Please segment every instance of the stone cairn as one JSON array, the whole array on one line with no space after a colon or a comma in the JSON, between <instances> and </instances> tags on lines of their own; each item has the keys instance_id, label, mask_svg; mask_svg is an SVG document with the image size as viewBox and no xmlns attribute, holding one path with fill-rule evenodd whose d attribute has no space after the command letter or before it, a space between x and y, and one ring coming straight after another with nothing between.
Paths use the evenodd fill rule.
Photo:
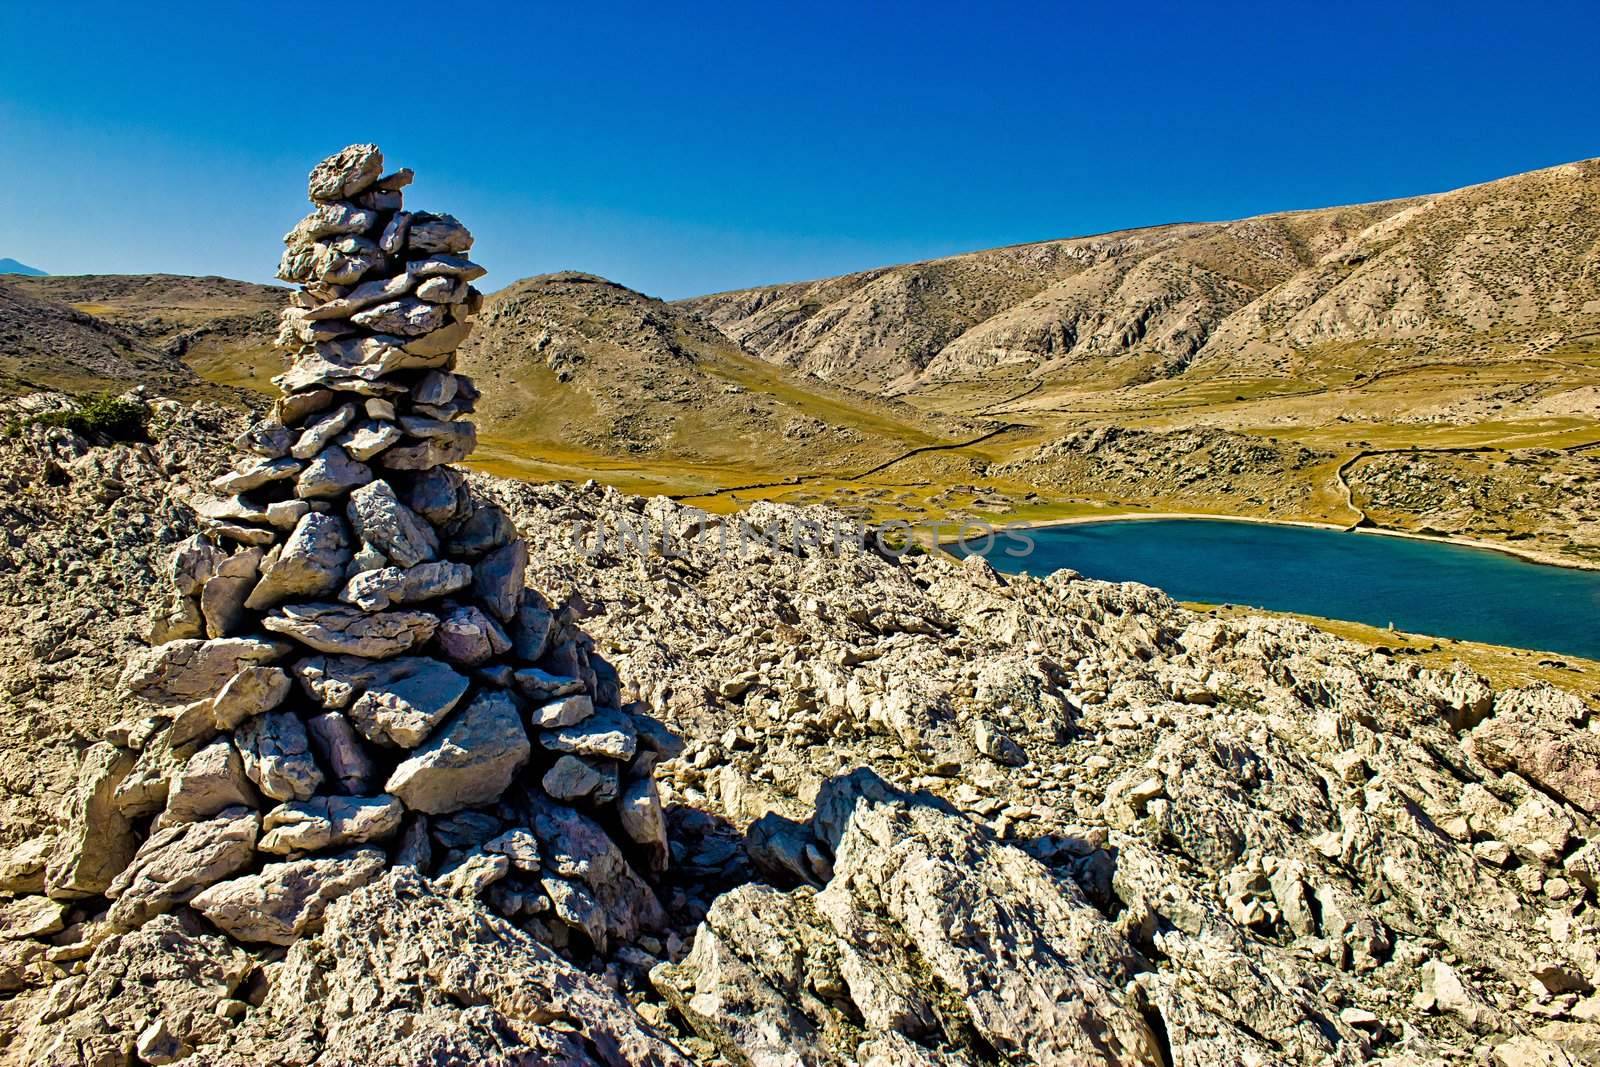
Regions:
<instances>
[{"instance_id":1,"label":"stone cairn","mask_svg":"<svg viewBox=\"0 0 1600 1067\"><path fill-rule=\"evenodd\" d=\"M559 947L616 944L663 925L662 906L637 869L662 871L669 855L653 765L677 743L654 719L621 708L616 677L567 618L523 585L529 551L503 509L476 498L455 463L474 450L474 384L452 368L481 302L469 231L452 216L402 210L410 169L386 173L376 145L353 145L318 164L308 178L313 210L288 235L278 277L298 284L277 342L292 352L272 414L239 437L240 462L212 484L221 496L196 501L203 531L178 545L170 567L176 595L121 678L128 691L164 709L123 722L85 755L65 841L43 873L43 889L57 901L109 898L108 927L128 929L185 904L240 941L287 944L317 925L329 902L402 863L422 870L442 892L478 897Z\"/></svg>"}]
</instances>

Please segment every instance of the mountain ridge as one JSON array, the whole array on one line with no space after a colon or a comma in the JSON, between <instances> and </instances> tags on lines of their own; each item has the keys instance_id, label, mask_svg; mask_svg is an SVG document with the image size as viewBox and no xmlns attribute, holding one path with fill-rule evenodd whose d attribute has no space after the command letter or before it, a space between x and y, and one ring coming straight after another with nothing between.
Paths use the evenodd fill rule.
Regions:
<instances>
[{"instance_id":1,"label":"mountain ridge","mask_svg":"<svg viewBox=\"0 0 1600 1067\"><path fill-rule=\"evenodd\" d=\"M1366 331L1361 340L1412 337L1442 344L1471 333L1472 323L1420 323L1435 329L1408 329L1394 314L1385 319L1376 287L1403 284L1408 268L1443 293L1449 265L1408 262L1406 248L1426 249L1459 227L1456 208L1483 212L1468 236L1544 248L1539 226L1558 220L1564 199L1600 207L1600 160L1583 160L1433 194L1326 208L1272 212L1221 223L1173 223L982 250L826 278L708 294L679 301L766 360L810 370L828 380L895 395L938 381L965 378L997 365L1032 364L1029 372L1046 372L1070 356L1103 385L1123 385L1184 374L1192 361L1237 357L1255 362ZM1249 337L1251 323L1271 328L1278 300L1376 308L1341 331L1323 306L1323 321L1291 323L1268 354ZM1581 262L1598 234L1580 219L1556 251L1558 262ZM1496 303L1492 284L1477 292L1448 292L1474 311ZM1530 272L1500 265L1509 291L1526 287ZM1363 265L1400 245L1389 274ZM1552 306L1545 317L1566 320L1573 314ZM1593 281L1580 274L1582 292L1595 296ZM1456 255L1471 259L1473 249L1457 244Z\"/></svg>"}]
</instances>

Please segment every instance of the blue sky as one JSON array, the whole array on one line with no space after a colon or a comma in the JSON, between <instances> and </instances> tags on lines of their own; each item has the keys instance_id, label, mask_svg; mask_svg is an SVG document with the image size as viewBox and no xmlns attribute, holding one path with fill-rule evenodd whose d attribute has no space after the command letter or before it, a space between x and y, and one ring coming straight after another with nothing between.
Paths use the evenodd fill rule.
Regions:
<instances>
[{"instance_id":1,"label":"blue sky","mask_svg":"<svg viewBox=\"0 0 1600 1067\"><path fill-rule=\"evenodd\" d=\"M352 141L378 141L392 163L417 169L411 206L453 211L475 231L491 288L545 270L587 269L664 298L842 272L978 248L1175 220L1217 219L1441 190L1600 153L1600 16L1592 4L1289 4L865 3L846 4L247 4L9 3L0 8L0 253L57 273L168 271L270 280L281 236L304 209L303 173L320 157Z\"/></svg>"}]
</instances>

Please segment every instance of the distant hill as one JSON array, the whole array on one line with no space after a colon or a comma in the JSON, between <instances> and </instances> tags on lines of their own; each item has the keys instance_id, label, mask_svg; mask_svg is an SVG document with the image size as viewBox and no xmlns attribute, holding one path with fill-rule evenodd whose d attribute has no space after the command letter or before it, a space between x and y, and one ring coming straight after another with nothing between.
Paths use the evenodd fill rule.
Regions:
<instances>
[{"instance_id":1,"label":"distant hill","mask_svg":"<svg viewBox=\"0 0 1600 1067\"><path fill-rule=\"evenodd\" d=\"M23 291L70 306L116 328L170 358L182 361L210 382L267 393L276 392L269 379L281 369L281 355L272 347L278 316L288 300L288 289L212 276L152 275L69 275L7 279Z\"/></svg>"},{"instance_id":2,"label":"distant hill","mask_svg":"<svg viewBox=\"0 0 1600 1067\"><path fill-rule=\"evenodd\" d=\"M11 258L0 258L0 275L44 276L47 272L20 262Z\"/></svg>"},{"instance_id":3,"label":"distant hill","mask_svg":"<svg viewBox=\"0 0 1600 1067\"><path fill-rule=\"evenodd\" d=\"M824 469L833 464L869 466L895 451L938 439L911 409L858 394L765 363L683 309L591 275L566 272L523 279L489 296L473 334L460 353L460 368L475 377L483 394L479 414L487 435L516 442L519 450L555 454L576 451L688 463L728 463L755 471Z\"/></svg>"},{"instance_id":4,"label":"distant hill","mask_svg":"<svg viewBox=\"0 0 1600 1067\"><path fill-rule=\"evenodd\" d=\"M12 278L0 280L0 392L28 392L45 387L83 392L145 384L167 393L204 392L202 380L178 359L150 346L120 327L60 302L38 296Z\"/></svg>"},{"instance_id":5,"label":"distant hill","mask_svg":"<svg viewBox=\"0 0 1600 1067\"><path fill-rule=\"evenodd\" d=\"M1284 374L1335 346L1370 346L1386 360L1524 352L1593 330L1600 321L1600 159L1541 170L1442 194L1347 207L1268 215L1235 222L1178 224L996 249L809 282L770 286L689 299L681 303L762 358L842 384L893 394L1003 373L1107 388L1163 379L1249 373Z\"/></svg>"}]
</instances>

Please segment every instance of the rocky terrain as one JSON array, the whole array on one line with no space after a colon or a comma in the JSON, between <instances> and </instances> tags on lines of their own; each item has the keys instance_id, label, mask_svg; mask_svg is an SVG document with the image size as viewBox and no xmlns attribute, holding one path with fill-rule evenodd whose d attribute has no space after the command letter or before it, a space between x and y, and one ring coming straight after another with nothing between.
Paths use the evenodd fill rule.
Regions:
<instances>
[{"instance_id":1,"label":"rocky terrain","mask_svg":"<svg viewBox=\"0 0 1600 1067\"><path fill-rule=\"evenodd\" d=\"M282 309L276 341L288 351L271 411L129 393L146 425L119 441L37 416L81 403L45 390L1 402L0 630L0 1063L1213 1064L1600 1064L1600 692L1584 664L1554 673L1561 683L1497 688L1463 664L1422 668L1404 648L1358 646L1290 618L1187 611L1153 588L1058 574L1007 579L981 561L906 554L839 510L761 502L725 516L595 483L538 484L463 472L481 392L454 355L480 315L535 356L534 368L624 412L599 369L662 400L763 370L725 351L704 323L588 276L560 275L512 287L495 308L476 291L470 232L451 216L404 209L410 171L387 171L374 145L352 145L311 172L312 212L288 234L279 276L302 287ZM1505 508L1587 519L1588 452L1435 459L1348 441L1339 449L1213 427L1081 430L998 464L933 444L880 467L1137 497L1139 488L1291 515L1314 504L1295 489L1326 467L1349 472L1357 506L1460 520L1426 495L1440 483ZM783 439L813 443L836 426L783 375L760 378ZM1199 322L1269 274L1273 256L1230 250L1190 317ZM133 331L76 309L57 299L17 298L70 334L130 338ZM622 425L596 449L681 448L683 427L671 417ZM937 285L897 290L926 328L951 329ZM489 346L460 356L492 382L523 373ZM1026 288L1012 262L986 283L997 307ZM1005 508L1012 499L963 481L974 508ZM1353 209L1303 241L1371 223ZM233 293L247 321L273 291ZM1208 233L1179 227L1199 263ZM1170 280L1171 257L1133 267ZM114 345L83 365L116 371ZM153 301L129 281L126 308Z\"/></svg>"},{"instance_id":2,"label":"rocky terrain","mask_svg":"<svg viewBox=\"0 0 1600 1067\"><path fill-rule=\"evenodd\" d=\"M1181 499L1190 510L1226 513L1252 511L1278 517L1294 517L1308 512L1314 487L1308 477L1319 467L1327 467L1334 456L1292 443L1207 428L1168 431L1122 430L1114 426L1082 431L1051 442L1024 458L989 469L993 477L1021 481L1049 490L1150 506Z\"/></svg>"},{"instance_id":3,"label":"rocky terrain","mask_svg":"<svg viewBox=\"0 0 1600 1067\"><path fill-rule=\"evenodd\" d=\"M1153 589L1077 578L1003 579L977 562L887 558L829 512L759 505L731 526L695 510L594 487L535 486L475 477L472 491L503 506L530 543L527 579L616 672L622 703L666 722L685 744L655 767L670 844L658 887L664 928L588 949L542 941L536 915L508 921L431 870L399 869L340 899L287 950L232 941L187 905L121 932L92 897L47 910L24 887L72 816L79 764L130 711L114 683L149 614L166 604L166 555L201 525L173 489L200 489L218 472L237 414L158 403L149 445L93 447L56 428L2 444L10 538L0 565L6 855L3 1028L11 1062L163 1061L189 1047L196 1062L404 1062L541 1056L604 1062L770 1062L1567 1063L1600 1059L1595 798L1600 788L1593 702L1547 687L1496 692L1468 671L1428 671L1284 620L1212 618L1182 610Z\"/></svg>"},{"instance_id":4,"label":"rocky terrain","mask_svg":"<svg viewBox=\"0 0 1600 1067\"><path fill-rule=\"evenodd\" d=\"M1381 525L1474 537L1508 536L1511 540L1530 540L1533 530L1541 531L1541 543L1564 541L1570 554L1600 561L1600 449L1530 449L1505 452L1386 452L1357 460L1344 471L1355 503L1370 520Z\"/></svg>"}]
</instances>

